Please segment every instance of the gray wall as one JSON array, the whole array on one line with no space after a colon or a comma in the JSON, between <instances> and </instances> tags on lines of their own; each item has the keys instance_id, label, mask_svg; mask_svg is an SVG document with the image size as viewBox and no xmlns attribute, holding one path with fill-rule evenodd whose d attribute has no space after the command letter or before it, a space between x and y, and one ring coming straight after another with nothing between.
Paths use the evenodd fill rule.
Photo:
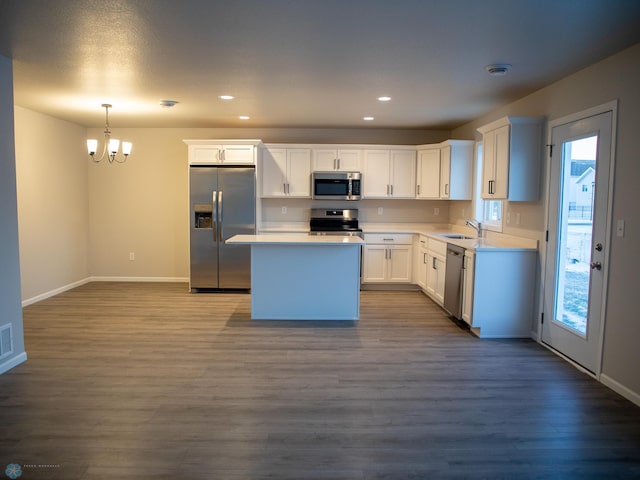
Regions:
<instances>
[{"instance_id":1,"label":"gray wall","mask_svg":"<svg viewBox=\"0 0 640 480\"><path fill-rule=\"evenodd\" d=\"M19 248L17 210L16 181L14 137L13 76L11 60L0 56L0 226L0 278L0 327L8 323L12 325L13 341L13 354L0 360L0 373L14 365L26 359L24 349L20 281Z\"/></svg>"},{"instance_id":2,"label":"gray wall","mask_svg":"<svg viewBox=\"0 0 640 480\"><path fill-rule=\"evenodd\" d=\"M640 244L640 210L638 205L640 178L639 134L640 129L640 43L511 104L505 106L453 131L454 138L474 138L476 128L506 115L543 115L549 121L618 99L617 140L615 163L613 206L614 229L617 219L626 220L626 230L624 238L612 237L610 246L611 250L609 284L606 309L602 371L603 382L632 392L636 397L640 399L640 374L638 370L640 363L640 317L636 303L637 288L640 278L640 256L637 249ZM520 205L510 204L524 211L522 229L542 232L545 228L543 221L546 191L545 187L541 201Z\"/></svg>"}]
</instances>

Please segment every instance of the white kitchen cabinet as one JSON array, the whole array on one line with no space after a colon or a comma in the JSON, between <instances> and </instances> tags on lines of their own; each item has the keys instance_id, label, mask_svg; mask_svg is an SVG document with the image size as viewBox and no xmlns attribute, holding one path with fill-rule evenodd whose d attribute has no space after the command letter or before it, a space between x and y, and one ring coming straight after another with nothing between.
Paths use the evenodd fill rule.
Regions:
<instances>
[{"instance_id":1,"label":"white kitchen cabinet","mask_svg":"<svg viewBox=\"0 0 640 480\"><path fill-rule=\"evenodd\" d=\"M416 197L420 199L466 200L472 199L473 151L473 141L461 140L448 140L440 144L432 145L425 145L418 147Z\"/></svg>"},{"instance_id":2,"label":"white kitchen cabinet","mask_svg":"<svg viewBox=\"0 0 640 480\"><path fill-rule=\"evenodd\" d=\"M413 235L407 234L365 234L366 243L363 253L363 283L412 283L413 246Z\"/></svg>"},{"instance_id":3,"label":"white kitchen cabinet","mask_svg":"<svg viewBox=\"0 0 640 480\"><path fill-rule=\"evenodd\" d=\"M261 142L258 140L183 140L188 146L188 157L190 165L217 165L224 164L228 165L249 164L255 164L257 147Z\"/></svg>"},{"instance_id":4,"label":"white kitchen cabinet","mask_svg":"<svg viewBox=\"0 0 640 480\"><path fill-rule=\"evenodd\" d=\"M471 325L472 321L473 303L474 270L475 255L474 252L466 250L463 261L463 278L462 301L462 318L467 324Z\"/></svg>"},{"instance_id":5,"label":"white kitchen cabinet","mask_svg":"<svg viewBox=\"0 0 640 480\"><path fill-rule=\"evenodd\" d=\"M446 265L446 243L429 238L428 242L427 257L426 288L426 292L438 305L443 305L444 301L444 296Z\"/></svg>"},{"instance_id":6,"label":"white kitchen cabinet","mask_svg":"<svg viewBox=\"0 0 640 480\"><path fill-rule=\"evenodd\" d=\"M288 197L311 198L311 150L306 148L264 148L262 154L260 173L262 180L262 197Z\"/></svg>"},{"instance_id":7,"label":"white kitchen cabinet","mask_svg":"<svg viewBox=\"0 0 640 480\"><path fill-rule=\"evenodd\" d=\"M539 196L540 171L541 167L542 119L538 117L506 117L477 129L483 136L482 189L481 194L483 199L495 200L524 201L537 201Z\"/></svg>"},{"instance_id":8,"label":"white kitchen cabinet","mask_svg":"<svg viewBox=\"0 0 640 480\"><path fill-rule=\"evenodd\" d=\"M535 308L535 284L537 251L521 249L491 249L465 253L465 268L463 280L463 320L469 324L472 332L482 338L527 338L531 336L532 325Z\"/></svg>"},{"instance_id":9,"label":"white kitchen cabinet","mask_svg":"<svg viewBox=\"0 0 640 480\"><path fill-rule=\"evenodd\" d=\"M428 256L428 239L426 236L420 235L418 243L418 250L415 265L415 280L418 285L424 291L426 291L427 285L427 271L429 263Z\"/></svg>"},{"instance_id":10,"label":"white kitchen cabinet","mask_svg":"<svg viewBox=\"0 0 640 480\"><path fill-rule=\"evenodd\" d=\"M473 154L474 142L465 140L447 140L441 144L440 183L440 198L451 200L472 200L473 159Z\"/></svg>"},{"instance_id":11,"label":"white kitchen cabinet","mask_svg":"<svg viewBox=\"0 0 640 480\"><path fill-rule=\"evenodd\" d=\"M318 148L313 148L313 171L346 171L359 172L361 169L361 150L357 149L336 149L328 148L324 149Z\"/></svg>"},{"instance_id":12,"label":"white kitchen cabinet","mask_svg":"<svg viewBox=\"0 0 640 480\"><path fill-rule=\"evenodd\" d=\"M364 189L364 198L415 198L416 151L411 149L405 150L364 150Z\"/></svg>"},{"instance_id":13,"label":"white kitchen cabinet","mask_svg":"<svg viewBox=\"0 0 640 480\"><path fill-rule=\"evenodd\" d=\"M440 159L441 151L440 147L436 145L429 148L419 148L417 152L416 198L420 199L440 199Z\"/></svg>"}]
</instances>

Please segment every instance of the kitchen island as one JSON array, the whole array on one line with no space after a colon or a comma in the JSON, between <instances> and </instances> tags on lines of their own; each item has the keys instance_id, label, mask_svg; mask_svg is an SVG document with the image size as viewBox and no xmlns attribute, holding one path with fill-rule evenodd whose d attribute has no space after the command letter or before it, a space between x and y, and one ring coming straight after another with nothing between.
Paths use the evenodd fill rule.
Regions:
<instances>
[{"instance_id":1,"label":"kitchen island","mask_svg":"<svg viewBox=\"0 0 640 480\"><path fill-rule=\"evenodd\" d=\"M355 236L339 236L298 234L235 235L226 241L230 244L247 244L251 246L251 318L259 320L358 320L360 303L360 269L362 238Z\"/></svg>"}]
</instances>

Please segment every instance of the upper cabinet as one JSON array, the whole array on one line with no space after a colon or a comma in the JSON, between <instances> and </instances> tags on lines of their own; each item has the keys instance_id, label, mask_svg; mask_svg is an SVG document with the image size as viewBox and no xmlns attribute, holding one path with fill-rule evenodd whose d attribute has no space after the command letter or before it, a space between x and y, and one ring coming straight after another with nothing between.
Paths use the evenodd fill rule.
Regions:
<instances>
[{"instance_id":1,"label":"upper cabinet","mask_svg":"<svg viewBox=\"0 0 640 480\"><path fill-rule=\"evenodd\" d=\"M420 199L440 199L440 172L441 150L437 144L431 146L422 146L418 148L417 154L416 197Z\"/></svg>"},{"instance_id":2,"label":"upper cabinet","mask_svg":"<svg viewBox=\"0 0 640 480\"><path fill-rule=\"evenodd\" d=\"M474 142L469 140L448 140L440 144L432 145L425 145L418 147L418 152L416 184L416 197L420 199L466 200L472 199L473 151Z\"/></svg>"},{"instance_id":3,"label":"upper cabinet","mask_svg":"<svg viewBox=\"0 0 640 480\"><path fill-rule=\"evenodd\" d=\"M322 148L313 148L313 171L351 171L358 172L361 168L361 150L357 149L344 149Z\"/></svg>"},{"instance_id":4,"label":"upper cabinet","mask_svg":"<svg viewBox=\"0 0 640 480\"><path fill-rule=\"evenodd\" d=\"M216 165L225 164L229 165L248 164L256 164L257 146L262 142L259 140L183 140L188 146L188 157L190 165Z\"/></svg>"},{"instance_id":5,"label":"upper cabinet","mask_svg":"<svg viewBox=\"0 0 640 480\"><path fill-rule=\"evenodd\" d=\"M363 188L365 198L415 198L416 154L415 149L397 150L364 150L364 159Z\"/></svg>"},{"instance_id":6,"label":"upper cabinet","mask_svg":"<svg viewBox=\"0 0 640 480\"><path fill-rule=\"evenodd\" d=\"M483 136L482 189L482 198L494 200L502 199L512 201L537 201L539 196L540 169L541 167L542 117L517 117L509 116L477 129Z\"/></svg>"},{"instance_id":7,"label":"upper cabinet","mask_svg":"<svg viewBox=\"0 0 640 480\"><path fill-rule=\"evenodd\" d=\"M261 164L262 188L262 197L288 197L311 198L311 182L310 178L311 170L311 150L307 148L263 148Z\"/></svg>"}]
</instances>

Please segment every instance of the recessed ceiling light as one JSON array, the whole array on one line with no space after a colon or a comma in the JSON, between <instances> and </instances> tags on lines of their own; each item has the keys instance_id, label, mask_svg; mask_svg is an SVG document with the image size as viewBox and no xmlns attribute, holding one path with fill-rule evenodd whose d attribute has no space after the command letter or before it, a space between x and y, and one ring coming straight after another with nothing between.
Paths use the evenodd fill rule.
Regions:
<instances>
[{"instance_id":1,"label":"recessed ceiling light","mask_svg":"<svg viewBox=\"0 0 640 480\"><path fill-rule=\"evenodd\" d=\"M382 97L378 97L378 101L383 102L387 102L391 100L391 97L387 96L380 96Z\"/></svg>"},{"instance_id":2,"label":"recessed ceiling light","mask_svg":"<svg viewBox=\"0 0 640 480\"><path fill-rule=\"evenodd\" d=\"M179 103L178 101L170 100L161 100L160 102L160 106L167 108L170 108L174 106L178 103Z\"/></svg>"},{"instance_id":3,"label":"recessed ceiling light","mask_svg":"<svg viewBox=\"0 0 640 480\"><path fill-rule=\"evenodd\" d=\"M364 119L362 120L369 121L373 121L374 119L374 117L370 116L366 116L362 118Z\"/></svg>"},{"instance_id":4,"label":"recessed ceiling light","mask_svg":"<svg viewBox=\"0 0 640 480\"><path fill-rule=\"evenodd\" d=\"M249 120L250 118L251 117L244 115L239 116L239 119L242 120Z\"/></svg>"},{"instance_id":5,"label":"recessed ceiling light","mask_svg":"<svg viewBox=\"0 0 640 480\"><path fill-rule=\"evenodd\" d=\"M231 95L221 95L218 97L222 100L233 100L235 97Z\"/></svg>"},{"instance_id":6,"label":"recessed ceiling light","mask_svg":"<svg viewBox=\"0 0 640 480\"><path fill-rule=\"evenodd\" d=\"M490 75L495 76L504 76L512 66L513 65L507 64L493 64L485 66L485 69Z\"/></svg>"}]
</instances>

